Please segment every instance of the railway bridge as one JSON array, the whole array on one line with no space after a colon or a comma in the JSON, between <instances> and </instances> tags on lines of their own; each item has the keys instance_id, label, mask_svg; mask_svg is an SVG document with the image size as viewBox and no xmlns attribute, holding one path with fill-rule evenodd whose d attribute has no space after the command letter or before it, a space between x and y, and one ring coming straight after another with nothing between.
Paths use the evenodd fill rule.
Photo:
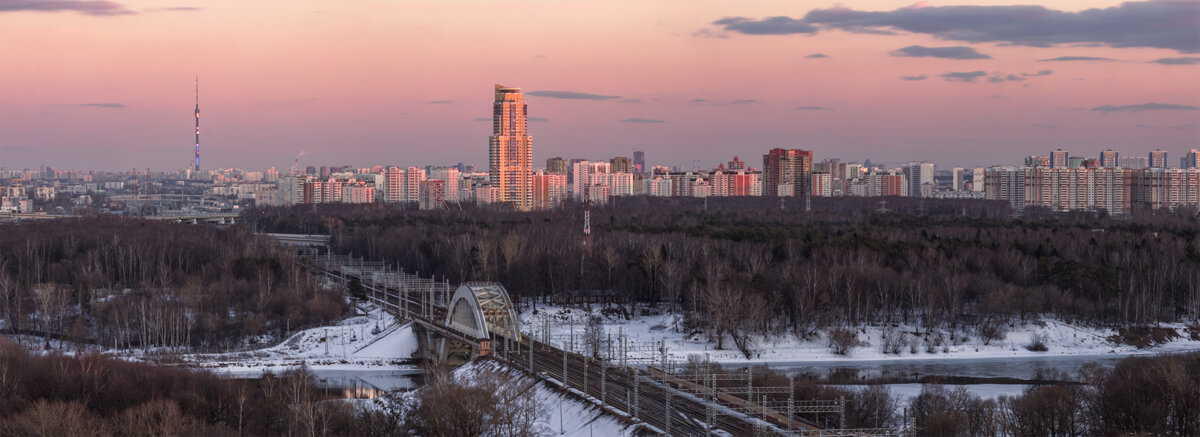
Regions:
<instances>
[{"instance_id":1,"label":"railway bridge","mask_svg":"<svg viewBox=\"0 0 1200 437\"><path fill-rule=\"evenodd\" d=\"M895 430L869 429L845 429L843 420L829 420L829 416L844 418L844 400L820 401L795 400L791 387L753 387L747 371L744 385L732 387L722 381L730 375L690 374L676 370L680 366L667 360L665 343L658 348L662 358L630 358L628 339L602 341L589 347L549 335L549 330L531 326L522 326L506 289L498 283L468 283L453 287L446 281L407 273L387 263L331 254L326 250L309 246L303 249L302 261L311 271L342 283L351 293L374 302L413 324L420 342L419 357L456 365L480 358L495 359L551 382L610 411L646 425L649 432L680 436L704 436L720 434L740 436L761 435L799 436L804 435L894 435ZM820 424L812 418L827 417Z\"/></svg>"}]
</instances>

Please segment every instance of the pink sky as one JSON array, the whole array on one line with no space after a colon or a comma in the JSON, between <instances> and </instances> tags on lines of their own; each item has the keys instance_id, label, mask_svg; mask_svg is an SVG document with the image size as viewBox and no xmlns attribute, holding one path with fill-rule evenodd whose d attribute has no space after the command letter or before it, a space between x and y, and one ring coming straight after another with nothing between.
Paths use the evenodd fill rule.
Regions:
<instances>
[{"instance_id":1,"label":"pink sky","mask_svg":"<svg viewBox=\"0 0 1200 437\"><path fill-rule=\"evenodd\" d=\"M551 156L605 159L643 149L652 164L712 167L737 155L757 166L760 155L772 147L812 149L818 158L897 163L912 160L967 166L1016 163L1029 154L1044 154L1058 146L1089 157L1110 146L1132 156L1158 147L1169 151L1171 162L1200 141L1200 2L1045 2L1042 15L1004 8L1009 2L928 2L923 10L904 10L912 1L866 1L831 15L862 17L857 27L805 18L810 11L834 8L828 2L604 1L201 1L42 2L37 0L0 0L0 167L17 168L50 165L62 168L184 168L192 159L193 76L201 77L202 167L287 168L301 151L303 165L442 165L460 162L485 165L490 124L474 119L489 116L494 83L536 91L570 91L614 98L576 99L528 96L531 124L536 168ZM1015 28L987 24L1007 11L1016 11ZM942 74L983 72L971 81L950 81ZM1060 57L1108 58L1112 61L1040 61ZM942 11L967 11L974 18L944 19ZM769 17L790 17L792 22L765 21ZM939 56L896 56L906 52ZM967 4L983 8L946 9Z\"/></svg>"}]
</instances>

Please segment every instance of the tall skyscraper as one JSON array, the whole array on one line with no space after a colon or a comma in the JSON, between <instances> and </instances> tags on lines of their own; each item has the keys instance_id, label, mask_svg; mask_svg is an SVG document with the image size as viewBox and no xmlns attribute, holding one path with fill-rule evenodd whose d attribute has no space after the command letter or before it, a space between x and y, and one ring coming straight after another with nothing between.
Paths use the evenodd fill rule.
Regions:
<instances>
[{"instance_id":1,"label":"tall skyscraper","mask_svg":"<svg viewBox=\"0 0 1200 437\"><path fill-rule=\"evenodd\" d=\"M635 150L633 158L633 164L635 171L640 173L644 173L648 170L645 165L645 152L641 150Z\"/></svg>"},{"instance_id":2,"label":"tall skyscraper","mask_svg":"<svg viewBox=\"0 0 1200 437\"><path fill-rule=\"evenodd\" d=\"M527 106L524 102L520 89L507 87L497 84L495 88L495 99L493 109L493 134L489 139L489 178L492 186L498 188L500 193L500 201L512 203L517 210L526 211L532 209L532 138L527 131Z\"/></svg>"},{"instance_id":3,"label":"tall skyscraper","mask_svg":"<svg viewBox=\"0 0 1200 437\"><path fill-rule=\"evenodd\" d=\"M776 148L763 155L763 193L767 196L778 196L780 184L789 184L795 193L806 193L810 191L811 176L813 164L813 152L800 149L788 149Z\"/></svg>"},{"instance_id":4,"label":"tall skyscraper","mask_svg":"<svg viewBox=\"0 0 1200 437\"><path fill-rule=\"evenodd\" d=\"M1152 168L1167 168L1167 152L1157 149L1150 152L1149 155L1149 166Z\"/></svg>"},{"instance_id":5,"label":"tall skyscraper","mask_svg":"<svg viewBox=\"0 0 1200 437\"><path fill-rule=\"evenodd\" d=\"M194 162L193 170L199 173L200 167L199 137L200 133L199 124L200 112L198 104L198 76L195 83L195 108L194 112L195 118L195 139Z\"/></svg>"},{"instance_id":6,"label":"tall skyscraper","mask_svg":"<svg viewBox=\"0 0 1200 437\"><path fill-rule=\"evenodd\" d=\"M1110 169L1113 168L1118 168L1119 157L1119 153L1116 151L1111 149L1107 149L1101 152L1101 167Z\"/></svg>"}]
</instances>

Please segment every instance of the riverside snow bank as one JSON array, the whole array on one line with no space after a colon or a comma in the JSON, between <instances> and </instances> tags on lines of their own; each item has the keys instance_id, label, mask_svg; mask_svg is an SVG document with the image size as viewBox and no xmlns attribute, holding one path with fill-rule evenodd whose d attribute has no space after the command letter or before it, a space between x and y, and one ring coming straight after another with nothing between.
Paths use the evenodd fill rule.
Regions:
<instances>
[{"instance_id":1,"label":"riverside snow bank","mask_svg":"<svg viewBox=\"0 0 1200 437\"><path fill-rule=\"evenodd\" d=\"M1175 330L1180 337L1166 343L1142 349L1108 341L1116 332L1113 328L1076 325L1049 318L1043 318L1004 327L1007 331L1002 339L985 343L974 329L952 333L943 328L927 332L910 325L885 326L861 326L854 329L859 343L846 356L832 353L828 338L823 331L805 338L786 332L770 336L753 336L750 359L735 348L732 339L725 338L724 349L716 349L716 343L701 332L681 332L682 316L659 312L626 320L612 311L602 312L600 305L593 305L591 311L539 304L537 310L524 310L520 316L525 333L541 340L543 330L549 329L552 344L570 346L572 336L576 350L580 350L589 318L599 316L606 336L611 333L615 344L620 333L628 339L631 358L661 359L657 345L664 344L671 360L686 360L689 355L707 355L710 360L724 364L790 362L957 359L1081 355L1123 355L1154 354L1200 350L1200 341L1192 340L1187 325L1163 323L1157 326ZM888 335L902 338L898 353L885 353L883 346ZM1048 350L1040 352L1025 349L1036 336L1042 338Z\"/></svg>"},{"instance_id":2,"label":"riverside snow bank","mask_svg":"<svg viewBox=\"0 0 1200 437\"><path fill-rule=\"evenodd\" d=\"M594 403L585 401L576 396L567 393L559 386L539 378L530 390L540 409L543 414L536 422L537 435L595 436L620 436L635 435L638 430L645 427L640 424L633 424L608 410L602 409ZM512 368L494 360L477 360L468 363L452 371L453 378L461 384L470 385L479 378L485 377L492 372L500 372L513 377L512 384L525 384L532 379L525 372Z\"/></svg>"},{"instance_id":3,"label":"riverside snow bank","mask_svg":"<svg viewBox=\"0 0 1200 437\"><path fill-rule=\"evenodd\" d=\"M416 370L410 359L417 349L417 340L409 324L403 324L390 314L373 306L365 307L367 314L348 318L334 325L303 330L296 333L277 345L258 350L223 354L195 354L181 356L186 365L234 374L243 374L267 372L281 372L304 365L313 370Z\"/></svg>"}]
</instances>

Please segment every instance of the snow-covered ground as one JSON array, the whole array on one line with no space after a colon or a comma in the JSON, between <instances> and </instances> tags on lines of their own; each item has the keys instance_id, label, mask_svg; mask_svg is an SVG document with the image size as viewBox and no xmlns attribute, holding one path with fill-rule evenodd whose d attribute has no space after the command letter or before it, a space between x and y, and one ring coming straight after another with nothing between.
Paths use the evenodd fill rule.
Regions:
<instances>
[{"instance_id":1,"label":"snow-covered ground","mask_svg":"<svg viewBox=\"0 0 1200 437\"><path fill-rule=\"evenodd\" d=\"M550 380L538 380L534 388L534 396L544 414L537 422L538 435L594 436L621 436L632 435L636 429L645 425L635 425L618 414L606 409L601 409L597 403L580 400L580 392L573 390L570 395ZM494 360L478 360L466 364L452 371L454 377L459 383L469 384L485 372L498 371L506 373L515 377L515 383L521 383L532 378L522 371L508 367Z\"/></svg>"},{"instance_id":2,"label":"snow-covered ground","mask_svg":"<svg viewBox=\"0 0 1200 437\"><path fill-rule=\"evenodd\" d=\"M413 369L410 359L417 348L417 340L409 324L403 324L390 314L376 307L363 305L366 314L349 318L332 326L313 328L297 332L279 344L259 350L221 354L192 354L179 357L191 366L235 374L259 374L264 371L277 372L304 365L313 370L370 370Z\"/></svg>"},{"instance_id":3,"label":"snow-covered ground","mask_svg":"<svg viewBox=\"0 0 1200 437\"><path fill-rule=\"evenodd\" d=\"M805 339L787 332L768 337L756 336L753 340L753 355L748 360L726 337L723 350L717 350L712 342L701 332L681 332L675 328L683 324L680 316L660 312L647 316L634 316L629 321L619 316L604 316L600 305L593 305L590 313L580 309L545 305L538 305L537 310L525 310L520 315L523 332L541 340L548 329L552 343L580 350L588 319L593 316L601 317L606 336L611 333L615 345L620 334L628 339L630 358L659 359L658 344L665 344L670 360L685 360L690 355L706 355L713 361L727 364L802 361L920 360L958 358L1040 357L1060 355L1127 355L1200 350L1200 341L1191 340L1184 324L1160 324L1178 330L1180 338L1159 346L1143 349L1107 341L1116 332L1112 329L1068 324L1060 321L1045 318L1009 327L1003 339L985 344L977 333L958 331L951 340L950 332L943 330L915 335L916 327L902 325L897 327L865 326L856 329L859 345L846 356L832 353L827 336L823 333ZM899 353L884 353L883 347L885 335L902 335L903 340ZM1048 350L1044 352L1029 351L1025 347L1035 335L1044 337ZM943 338L940 345L931 347L939 334Z\"/></svg>"}]
</instances>

